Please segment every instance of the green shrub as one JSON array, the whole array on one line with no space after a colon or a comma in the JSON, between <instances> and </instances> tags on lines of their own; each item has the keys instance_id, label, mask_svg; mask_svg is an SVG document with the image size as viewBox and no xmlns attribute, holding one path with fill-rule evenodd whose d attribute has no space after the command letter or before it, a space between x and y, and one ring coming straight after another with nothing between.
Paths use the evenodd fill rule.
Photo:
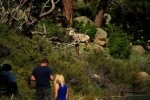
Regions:
<instances>
[{"instance_id":1,"label":"green shrub","mask_svg":"<svg viewBox=\"0 0 150 100\"><path fill-rule=\"evenodd\" d=\"M26 37L18 36L13 35L11 41L11 46L13 47L11 47L13 51L11 55L12 59L15 65L22 67L20 66L26 66L26 65L38 63L41 59L46 58L48 58L48 56L51 52L51 48L50 44L45 40L47 39L38 36L34 36L32 37L34 38L30 39Z\"/></svg>"},{"instance_id":2,"label":"green shrub","mask_svg":"<svg viewBox=\"0 0 150 100\"><path fill-rule=\"evenodd\" d=\"M87 65L89 66L87 66L91 71L92 72L94 73L92 74L97 74L97 75L105 77L109 80L111 84L113 84L117 86L118 85L127 90L129 90L131 89L131 92L133 88L130 88L134 85L133 84L137 83L135 77L135 75L140 69L138 65L134 63L128 62L127 60L115 59L111 58L107 58L104 53L100 52L94 52L90 54L87 59L88 64ZM106 95L107 94L112 94L116 95L113 92L113 90L109 91L108 90L110 89L106 89L107 91ZM101 88L102 90L102 87L98 87ZM135 86L134 88L136 88ZM102 95L104 95L103 93ZM95 90L96 92L96 89Z\"/></svg>"},{"instance_id":3,"label":"green shrub","mask_svg":"<svg viewBox=\"0 0 150 100\"><path fill-rule=\"evenodd\" d=\"M9 31L8 27L5 25L1 23L0 24L0 37L2 37L7 38L10 32Z\"/></svg>"},{"instance_id":4,"label":"green shrub","mask_svg":"<svg viewBox=\"0 0 150 100\"><path fill-rule=\"evenodd\" d=\"M143 45L146 45L146 42L142 39L140 39L136 41L135 40L133 44L145 46Z\"/></svg>"},{"instance_id":5,"label":"green shrub","mask_svg":"<svg viewBox=\"0 0 150 100\"><path fill-rule=\"evenodd\" d=\"M54 72L54 74L59 73L63 73L65 77L66 81L71 89L77 93L82 93L85 89L87 92L85 85L86 87L89 83L89 80L85 70L84 63L76 58L75 56L74 58L74 53L72 53L70 49L66 48L60 48L56 49L43 38L37 35L38 36L33 36L32 40L26 37L25 37L13 35L11 38L10 46L13 52L12 53L9 59L15 67L13 69L17 76L19 87L21 91L17 98L22 98L23 100L28 99L28 100L33 98L35 90L33 89L29 89L27 85L27 81L29 74L30 76L33 68L33 67L37 65L41 59L46 58L48 58L50 61L50 65L52 68ZM32 95L29 96L28 93ZM24 97L22 96L25 95Z\"/></svg>"},{"instance_id":6,"label":"green shrub","mask_svg":"<svg viewBox=\"0 0 150 100\"><path fill-rule=\"evenodd\" d=\"M118 28L117 30L113 30L110 35L109 37L109 41L108 42L110 55L115 58L125 59L129 59L131 53L130 50L130 37L125 33L121 31L122 30Z\"/></svg>"},{"instance_id":7,"label":"green shrub","mask_svg":"<svg viewBox=\"0 0 150 100\"><path fill-rule=\"evenodd\" d=\"M81 61L76 59L72 53L73 52L71 52L67 50L62 51L64 50L62 50L58 52L55 50L57 53L54 53L53 51L53 55L52 54L51 58L52 65L55 65L54 69L53 67L55 73L63 73L64 77L65 75L66 81L69 85L69 87L71 87L74 91L76 93L81 93L86 89L85 85L86 87L89 83L89 80L87 74L85 70L85 66L84 62ZM53 56L53 59L52 57Z\"/></svg>"},{"instance_id":8,"label":"green shrub","mask_svg":"<svg viewBox=\"0 0 150 100\"><path fill-rule=\"evenodd\" d=\"M148 73L149 75L150 73L150 59L149 61L150 57L149 53L141 55L135 53L131 53L133 54L131 55L129 61L131 62L129 63L136 64L141 71L144 71Z\"/></svg>"}]
</instances>

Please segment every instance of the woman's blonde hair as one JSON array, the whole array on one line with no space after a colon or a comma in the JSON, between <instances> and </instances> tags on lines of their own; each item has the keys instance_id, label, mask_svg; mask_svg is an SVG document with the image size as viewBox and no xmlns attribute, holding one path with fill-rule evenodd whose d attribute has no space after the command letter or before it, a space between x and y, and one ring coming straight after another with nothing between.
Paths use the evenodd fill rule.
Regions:
<instances>
[{"instance_id":1,"label":"woman's blonde hair","mask_svg":"<svg viewBox=\"0 0 150 100\"><path fill-rule=\"evenodd\" d=\"M54 84L59 83L61 84L62 87L65 83L65 80L63 75L61 74L57 74L54 81Z\"/></svg>"}]
</instances>

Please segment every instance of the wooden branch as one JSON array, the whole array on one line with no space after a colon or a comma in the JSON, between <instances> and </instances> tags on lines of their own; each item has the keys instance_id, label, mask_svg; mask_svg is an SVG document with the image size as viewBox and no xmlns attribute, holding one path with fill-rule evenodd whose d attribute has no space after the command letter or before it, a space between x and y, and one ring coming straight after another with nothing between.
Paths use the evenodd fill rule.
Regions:
<instances>
[{"instance_id":1,"label":"wooden branch","mask_svg":"<svg viewBox=\"0 0 150 100\"><path fill-rule=\"evenodd\" d=\"M42 12L41 12L37 18L32 20L32 22L30 23L28 23L28 25L33 26L38 23L38 22L42 17L46 16L52 12L54 10L55 6L54 0L51 0L52 5L51 9L50 9L46 12ZM50 1L48 0L44 5L42 8L43 10L44 11L45 8L47 3Z\"/></svg>"},{"instance_id":2,"label":"wooden branch","mask_svg":"<svg viewBox=\"0 0 150 100\"><path fill-rule=\"evenodd\" d=\"M19 5L22 7L30 0L21 0Z\"/></svg>"},{"instance_id":3,"label":"wooden branch","mask_svg":"<svg viewBox=\"0 0 150 100\"><path fill-rule=\"evenodd\" d=\"M43 22L43 32L46 33L47 33L46 30L45 24Z\"/></svg>"},{"instance_id":4,"label":"wooden branch","mask_svg":"<svg viewBox=\"0 0 150 100\"><path fill-rule=\"evenodd\" d=\"M49 4L47 3L51 1L49 0L47 0L47 1L43 6L41 10L40 14L44 12L44 8L45 9L47 4Z\"/></svg>"},{"instance_id":5,"label":"wooden branch","mask_svg":"<svg viewBox=\"0 0 150 100\"><path fill-rule=\"evenodd\" d=\"M10 14L12 18L18 21L24 17L25 16L25 12L23 12L23 14L20 18L16 18L14 15ZM16 13L17 15L17 10Z\"/></svg>"},{"instance_id":6,"label":"wooden branch","mask_svg":"<svg viewBox=\"0 0 150 100\"><path fill-rule=\"evenodd\" d=\"M36 34L45 35L47 34L42 32L37 31L33 31L32 34Z\"/></svg>"},{"instance_id":7,"label":"wooden branch","mask_svg":"<svg viewBox=\"0 0 150 100\"><path fill-rule=\"evenodd\" d=\"M8 19L7 19L9 15L9 14L8 10L6 13L2 14L1 19L2 24L3 23L7 22Z\"/></svg>"},{"instance_id":8,"label":"wooden branch","mask_svg":"<svg viewBox=\"0 0 150 100\"><path fill-rule=\"evenodd\" d=\"M0 0L0 7L2 7L2 1Z\"/></svg>"},{"instance_id":9,"label":"wooden branch","mask_svg":"<svg viewBox=\"0 0 150 100\"><path fill-rule=\"evenodd\" d=\"M16 20L14 16L16 16L17 13L20 7L20 6L15 7L17 8L10 10L12 11L9 11L12 18Z\"/></svg>"},{"instance_id":10,"label":"wooden branch","mask_svg":"<svg viewBox=\"0 0 150 100\"><path fill-rule=\"evenodd\" d=\"M58 0L54 3L56 4L61 0Z\"/></svg>"},{"instance_id":11,"label":"wooden branch","mask_svg":"<svg viewBox=\"0 0 150 100\"><path fill-rule=\"evenodd\" d=\"M21 31L23 30L23 27L21 27L25 24L25 20L22 24L21 22L20 25L18 27L14 25L14 27Z\"/></svg>"},{"instance_id":12,"label":"wooden branch","mask_svg":"<svg viewBox=\"0 0 150 100\"><path fill-rule=\"evenodd\" d=\"M49 14L54 10L55 6L54 0L51 0L52 5L51 9L48 9L50 10L44 13L42 12L43 13L39 13L41 14L37 17L41 18ZM41 8L44 9L46 7ZM48 1L49 1L50 0L48 0ZM46 3L45 2L45 4L46 4Z\"/></svg>"},{"instance_id":13,"label":"wooden branch","mask_svg":"<svg viewBox=\"0 0 150 100\"><path fill-rule=\"evenodd\" d=\"M7 1L8 5L6 6L10 7L10 1L11 0Z\"/></svg>"}]
</instances>

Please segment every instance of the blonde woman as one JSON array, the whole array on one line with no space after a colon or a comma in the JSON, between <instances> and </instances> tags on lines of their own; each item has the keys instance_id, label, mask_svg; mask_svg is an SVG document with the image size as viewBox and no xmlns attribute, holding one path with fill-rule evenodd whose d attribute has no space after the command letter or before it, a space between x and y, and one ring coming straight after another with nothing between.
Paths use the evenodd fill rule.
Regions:
<instances>
[{"instance_id":1,"label":"blonde woman","mask_svg":"<svg viewBox=\"0 0 150 100\"><path fill-rule=\"evenodd\" d=\"M54 81L54 88L55 92L54 90L55 94L55 100L67 100L68 92L68 88L66 84L65 83L64 76L61 74L57 74Z\"/></svg>"}]
</instances>

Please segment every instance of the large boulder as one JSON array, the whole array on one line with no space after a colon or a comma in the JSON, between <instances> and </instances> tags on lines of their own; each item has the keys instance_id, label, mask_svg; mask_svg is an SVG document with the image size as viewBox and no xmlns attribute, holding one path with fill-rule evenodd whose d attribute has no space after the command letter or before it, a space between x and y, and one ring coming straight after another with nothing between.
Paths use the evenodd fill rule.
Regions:
<instances>
[{"instance_id":1,"label":"large boulder","mask_svg":"<svg viewBox=\"0 0 150 100\"><path fill-rule=\"evenodd\" d=\"M74 18L74 21L76 21L80 23L81 22L83 22L83 24L87 24L88 23L92 25L94 25L94 24L90 19L85 16L82 16Z\"/></svg>"},{"instance_id":2,"label":"large boulder","mask_svg":"<svg viewBox=\"0 0 150 100\"><path fill-rule=\"evenodd\" d=\"M104 51L104 48L102 46L98 45L94 45L93 49L97 51Z\"/></svg>"},{"instance_id":3,"label":"large boulder","mask_svg":"<svg viewBox=\"0 0 150 100\"><path fill-rule=\"evenodd\" d=\"M106 31L102 30L104 29L98 28L97 27L97 31L95 37L101 39L106 39L107 38L107 34Z\"/></svg>"},{"instance_id":4,"label":"large boulder","mask_svg":"<svg viewBox=\"0 0 150 100\"><path fill-rule=\"evenodd\" d=\"M139 72L138 72L136 76L138 80L144 81L150 79L150 78L149 74L143 71Z\"/></svg>"},{"instance_id":5,"label":"large boulder","mask_svg":"<svg viewBox=\"0 0 150 100\"><path fill-rule=\"evenodd\" d=\"M94 38L94 43L95 45L104 46L106 42L105 40L101 40L97 38L95 40Z\"/></svg>"},{"instance_id":6,"label":"large boulder","mask_svg":"<svg viewBox=\"0 0 150 100\"><path fill-rule=\"evenodd\" d=\"M104 29L98 28L97 27L97 31L95 35L94 42L95 45L104 46L105 46L107 38L107 34L106 31L102 30Z\"/></svg>"},{"instance_id":7,"label":"large boulder","mask_svg":"<svg viewBox=\"0 0 150 100\"><path fill-rule=\"evenodd\" d=\"M145 49L140 45L133 45L132 48L133 51L140 54L144 54L145 53Z\"/></svg>"}]
</instances>

